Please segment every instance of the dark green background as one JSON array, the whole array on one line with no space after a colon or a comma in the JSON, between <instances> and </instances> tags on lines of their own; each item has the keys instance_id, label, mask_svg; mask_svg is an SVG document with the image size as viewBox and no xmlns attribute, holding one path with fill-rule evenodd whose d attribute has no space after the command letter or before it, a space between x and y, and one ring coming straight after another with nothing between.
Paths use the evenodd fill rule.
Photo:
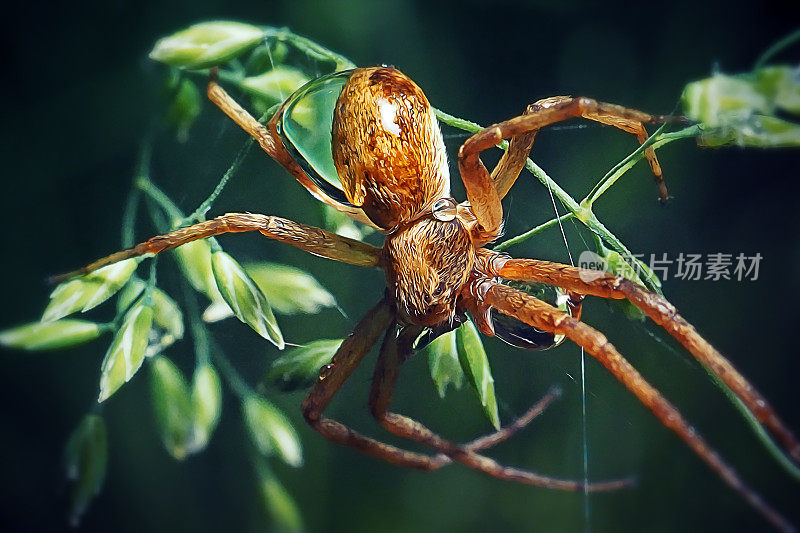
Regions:
<instances>
[{"instance_id":1,"label":"dark green background","mask_svg":"<svg viewBox=\"0 0 800 533\"><path fill-rule=\"evenodd\" d=\"M556 9L547 2L442 2L360 1L347 3L182 1L170 2L32 2L7 8L3 33L3 124L0 150L4 171L0 216L5 233L0 275L1 328L39 317L48 295L43 279L118 248L120 218L139 142L158 108L158 88L163 72L145 57L156 38L203 19L230 18L261 24L285 25L365 65L391 63L415 78L435 106L485 124L507 118L535 99L556 94L581 94L658 113L670 113L685 82L709 75L715 67L727 73L747 70L767 46L796 27L797 18L765 3L683 2L657 8L577 1ZM268 393L297 423L305 447L306 465L298 471L275 467L300 506L310 531L596 531L761 530L765 523L592 359L588 363L589 468L592 479L636 475L637 489L591 496L589 524L584 518L582 495L531 488L491 479L458 466L428 474L401 469L328 443L302 424L298 406L303 394ZM633 251L645 253L761 253L764 257L758 281L665 281L664 290L669 299L768 396L791 428L800 429L796 375L800 248L796 238L798 151L700 149L687 142L666 147L660 156L674 201L662 210L655 201L656 191L644 167L634 169L596 207L597 214ZM266 527L236 402L226 389L224 418L207 452L178 464L162 450L151 414L147 373L142 373L108 403L110 462L105 488L81 526L92 531L260 530ZM66 528L66 500L59 460L64 441L96 397L98 369L108 339L83 348L48 354L2 353L0 373L2 479L0 521L30 530ZM596 299L587 304L584 319L601 329L661 389L764 497L800 524L799 487L774 465L747 427L694 364L655 328L631 322ZM523 433L493 452L500 460L551 475L581 477L579 351L572 345L533 355L487 339L503 421L521 413L553 383L562 384L565 397ZM240 259L269 259L305 267L334 292L350 320L333 311L280 321L290 342L342 336L382 293L382 274L333 263L251 236L222 238L222 245ZM188 212L204 198L231 161L244 135L205 102L201 120L184 146L159 137L152 176ZM541 133L533 157L576 198L636 145L627 135L596 126ZM255 152L214 208L215 215L229 210L262 212L320 225L319 206L275 164ZM438 400L422 356L408 363L396 395L396 407L455 439L468 439L489 429L468 389ZM238 367L253 383L278 353L243 325L228 320L212 329ZM546 191L527 174L507 200L510 235L553 217ZM330 412L370 434L385 435L366 415L371 357L350 381ZM556 230L511 251L516 255L566 261L564 247ZM188 373L193 361L188 341L168 352ZM159 272L166 288L175 276L174 262L165 260ZM143 239L154 230L143 222L136 236ZM570 229L574 254L584 245ZM798 48L780 57L797 62Z\"/></svg>"}]
</instances>

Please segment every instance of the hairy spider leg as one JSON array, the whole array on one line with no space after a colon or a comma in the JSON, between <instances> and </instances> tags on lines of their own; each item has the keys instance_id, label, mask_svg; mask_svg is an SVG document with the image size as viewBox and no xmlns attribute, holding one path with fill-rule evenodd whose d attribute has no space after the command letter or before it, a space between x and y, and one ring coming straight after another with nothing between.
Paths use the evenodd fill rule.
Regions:
<instances>
[{"instance_id":1,"label":"hairy spider leg","mask_svg":"<svg viewBox=\"0 0 800 533\"><path fill-rule=\"evenodd\" d=\"M499 442L514 432L508 431L479 439L465 446L460 446L446 440L419 422L406 416L388 411L393 391L397 381L401 365L412 353L411 345L422 329L417 326L406 326L396 335L396 325L388 330L382 345L378 362L375 369L370 397L370 405L373 415L384 428L397 435L429 446L456 461L488 475L498 478L552 489L574 491L587 489L591 491L603 491L620 489L631 485L631 480L619 480L586 484L582 481L577 481L555 478L515 468L503 466L494 460L474 452L481 447Z\"/></svg>"},{"instance_id":2,"label":"hairy spider leg","mask_svg":"<svg viewBox=\"0 0 800 533\"><path fill-rule=\"evenodd\" d=\"M627 299L675 338L702 364L708 368L728 386L762 424L774 435L795 461L800 462L800 444L790 429L788 429L767 401L755 387L746 380L726 358L705 340L677 311L674 306L665 299L628 280L606 273L584 270L566 265L533 259L508 259L497 272L504 279L532 281L557 286L583 294L612 299Z\"/></svg>"},{"instance_id":3,"label":"hairy spider leg","mask_svg":"<svg viewBox=\"0 0 800 533\"><path fill-rule=\"evenodd\" d=\"M543 127L572 118L581 117L607 124L637 135L640 142L644 142L648 136L643 124L679 120L679 117L652 115L639 111L582 97L575 98L559 96L540 100L528 107L525 114L488 127L473 135L458 149L459 168L471 206L480 226L476 242L482 245L495 238L502 224L502 207L500 201L512 186L524 165L536 134ZM512 141L508 154L504 155L491 175L480 159L480 153L511 137ZM667 192L659 164L653 150L648 147L646 154L659 187L662 202L667 201Z\"/></svg>"},{"instance_id":4,"label":"hairy spider leg","mask_svg":"<svg viewBox=\"0 0 800 533\"><path fill-rule=\"evenodd\" d=\"M366 314L356 326L352 333L345 339L330 362L321 369L319 378L302 404L303 415L308 424L326 438L338 444L350 447L396 465L428 471L437 469L451 463L451 458L443 453L432 456L406 450L366 437L337 421L321 416L329 403L381 335L387 331L387 339L394 333L394 304L385 298ZM523 415L512 423L496 432L474 440L459 449L481 458L472 452L490 447L504 440L526 425L545 409L558 395L557 389L551 389L545 396ZM390 400L399 367L387 368L383 355L376 368L369 402L374 413L385 412Z\"/></svg>"},{"instance_id":5,"label":"hairy spider leg","mask_svg":"<svg viewBox=\"0 0 800 533\"><path fill-rule=\"evenodd\" d=\"M603 334L542 301L523 292L501 284L490 284L485 293L485 301L499 311L540 329L559 335L565 335L595 358L623 384L667 427L671 429L736 492L780 531L793 531L791 524L749 487L740 477L682 416L679 411L652 386L640 374L617 350Z\"/></svg>"},{"instance_id":6,"label":"hairy spider leg","mask_svg":"<svg viewBox=\"0 0 800 533\"><path fill-rule=\"evenodd\" d=\"M342 262L368 267L378 266L380 259L380 249L354 239L343 237L321 229L278 217L251 213L229 213L222 216L155 237L126 250L120 251L95 261L79 270L53 277L52 282L59 282L73 277L87 274L104 266L127 259L148 254L156 254L192 241L228 233L236 233L256 231L269 238L290 244L313 254Z\"/></svg>"}]
</instances>

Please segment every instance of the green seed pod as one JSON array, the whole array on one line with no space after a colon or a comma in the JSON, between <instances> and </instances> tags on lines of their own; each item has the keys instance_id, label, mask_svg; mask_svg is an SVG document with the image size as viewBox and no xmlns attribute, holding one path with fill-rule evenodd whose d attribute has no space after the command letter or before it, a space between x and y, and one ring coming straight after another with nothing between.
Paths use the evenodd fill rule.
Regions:
<instances>
[{"instance_id":1,"label":"green seed pod","mask_svg":"<svg viewBox=\"0 0 800 533\"><path fill-rule=\"evenodd\" d=\"M122 325L116 333L111 345L106 354L101 367L100 390L98 402L104 401L125 383L129 381L141 366L144 359L153 317L153 311L151 307L141 304L137 304L127 313Z\"/></svg>"},{"instance_id":2,"label":"green seed pod","mask_svg":"<svg viewBox=\"0 0 800 533\"><path fill-rule=\"evenodd\" d=\"M428 359L431 376L436 386L440 398L444 398L448 385L452 385L457 390L461 388L464 380L464 374L459 359L456 340L456 331L451 331L442 335L431 341L425 349L428 355Z\"/></svg>"},{"instance_id":3,"label":"green seed pod","mask_svg":"<svg viewBox=\"0 0 800 533\"><path fill-rule=\"evenodd\" d=\"M182 460L189 453L193 437L194 412L187 383L179 369L167 358L160 356L154 359L151 368L152 403L156 420L161 434L162 441L166 449L175 459Z\"/></svg>"},{"instance_id":4,"label":"green seed pod","mask_svg":"<svg viewBox=\"0 0 800 533\"><path fill-rule=\"evenodd\" d=\"M302 451L299 438L293 426L282 412L264 398L255 394L250 394L243 399L242 404L244 419L254 444L261 454L266 456L275 455L291 466L298 467L303 464Z\"/></svg>"},{"instance_id":5,"label":"green seed pod","mask_svg":"<svg viewBox=\"0 0 800 533\"><path fill-rule=\"evenodd\" d=\"M269 302L274 311L289 315L303 313L312 314L320 312L323 308L334 307L338 304L333 295L329 292L310 274L296 267L266 262L261 263L251 263L243 265L248 274L258 286L264 294L269 294Z\"/></svg>"},{"instance_id":6,"label":"green seed pod","mask_svg":"<svg viewBox=\"0 0 800 533\"><path fill-rule=\"evenodd\" d=\"M252 94L260 97L271 103L277 103L282 102L296 90L309 81L309 78L299 70L289 67L281 66L277 66L262 74L245 78L241 83L242 87Z\"/></svg>"},{"instance_id":7,"label":"green seed pod","mask_svg":"<svg viewBox=\"0 0 800 533\"><path fill-rule=\"evenodd\" d=\"M497 402L495 394L494 381L486 352L477 329L469 319L456 330L456 339L459 361L468 381L477 395L485 414L491 423L496 429L500 429L500 422Z\"/></svg>"},{"instance_id":8,"label":"green seed pod","mask_svg":"<svg viewBox=\"0 0 800 533\"><path fill-rule=\"evenodd\" d=\"M196 24L159 40L150 53L150 58L157 61L178 67L194 69L206 68L221 64L242 54L258 44L264 37L263 31L257 27L241 23L226 21L214 21Z\"/></svg>"},{"instance_id":9,"label":"green seed pod","mask_svg":"<svg viewBox=\"0 0 800 533\"><path fill-rule=\"evenodd\" d=\"M99 415L87 415L69 437L64 454L64 465L67 477L72 483L71 491L70 522L73 527L77 527L83 514L91 501L100 491L104 482L107 464L107 435L104 420Z\"/></svg>"},{"instance_id":10,"label":"green seed pod","mask_svg":"<svg viewBox=\"0 0 800 533\"><path fill-rule=\"evenodd\" d=\"M287 391L305 388L313 384L318 378L320 368L331 360L341 344L342 339L320 339L289 350L273 362L265 380L270 383L277 384L282 390Z\"/></svg>"},{"instance_id":11,"label":"green seed pod","mask_svg":"<svg viewBox=\"0 0 800 533\"><path fill-rule=\"evenodd\" d=\"M23 325L0 332L0 345L8 347L33 351L40 350L53 350L76 346L94 340L104 331L104 327L92 322L74 319L63 319L51 322L37 322Z\"/></svg>"},{"instance_id":12,"label":"green seed pod","mask_svg":"<svg viewBox=\"0 0 800 533\"><path fill-rule=\"evenodd\" d=\"M222 392L220 379L215 369L210 364L206 363L197 367L194 374L191 395L191 399L194 415L194 436L191 449L192 453L202 450L208 443L212 434L218 423L220 417L222 404Z\"/></svg>"},{"instance_id":13,"label":"green seed pod","mask_svg":"<svg viewBox=\"0 0 800 533\"><path fill-rule=\"evenodd\" d=\"M212 254L211 264L218 289L224 299L239 319L253 328L259 335L272 342L281 350L284 346L284 340L267 299L255 283L247 274L240 264L225 252L217 251Z\"/></svg>"},{"instance_id":14,"label":"green seed pod","mask_svg":"<svg viewBox=\"0 0 800 533\"><path fill-rule=\"evenodd\" d=\"M43 314L42 321L55 321L77 311L85 312L97 306L112 296L123 287L135 270L141 258L132 258L106 266L84 276L59 284L50 295L51 300Z\"/></svg>"}]
</instances>

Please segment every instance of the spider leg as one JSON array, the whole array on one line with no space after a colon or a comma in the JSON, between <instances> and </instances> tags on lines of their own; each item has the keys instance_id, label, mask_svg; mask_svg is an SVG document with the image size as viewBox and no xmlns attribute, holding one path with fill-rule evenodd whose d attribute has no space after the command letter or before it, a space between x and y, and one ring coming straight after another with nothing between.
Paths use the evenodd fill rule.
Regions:
<instances>
[{"instance_id":1,"label":"spider leg","mask_svg":"<svg viewBox=\"0 0 800 533\"><path fill-rule=\"evenodd\" d=\"M207 96L216 105L230 118L246 132L251 135L264 151L294 176L296 180L316 198L353 218L358 221L376 228L374 223L367 217L360 208L343 204L333 199L309 178L299 165L286 150L277 131L277 125L282 113L282 107L268 123L268 127L264 126L234 100L216 81L216 71L212 69L212 74L207 89Z\"/></svg>"},{"instance_id":2,"label":"spider leg","mask_svg":"<svg viewBox=\"0 0 800 533\"><path fill-rule=\"evenodd\" d=\"M622 488L631 484L628 480L602 482L586 485L584 482L554 478L519 469L503 466L496 461L475 452L502 441L529 422L541 409L533 409L527 413L507 430L501 430L491 435L477 439L464 446L459 446L444 439L419 422L406 416L387 411L402 363L412 354L411 345L420 332L419 327L409 326L396 335L394 326L390 328L385 336L373 378L373 384L370 396L370 407L374 416L382 426L396 435L413 440L431 447L460 463L494 477L552 489L576 491L586 489L594 491L612 490Z\"/></svg>"},{"instance_id":3,"label":"spider leg","mask_svg":"<svg viewBox=\"0 0 800 533\"><path fill-rule=\"evenodd\" d=\"M779 441L796 462L800 462L800 443L793 434L784 424L761 393L741 375L731 363L702 337L677 311L664 297L655 294L632 282L610 274L576 268L566 265L533 259L509 259L496 271L499 276L506 279L535 281L564 288L582 294L614 299L627 299L640 309L678 341L702 364L710 369L727 385L755 416Z\"/></svg>"},{"instance_id":4,"label":"spider leg","mask_svg":"<svg viewBox=\"0 0 800 533\"><path fill-rule=\"evenodd\" d=\"M485 292L485 302L501 312L516 318L534 327L557 334L563 334L582 347L602 364L622 383L667 427L671 429L734 490L778 529L785 531L793 530L792 526L775 510L771 507L755 492L747 486L739 476L681 415L679 411L639 374L637 370L622 356L603 334L549 305L521 291L499 284L491 284Z\"/></svg>"},{"instance_id":5,"label":"spider leg","mask_svg":"<svg viewBox=\"0 0 800 533\"><path fill-rule=\"evenodd\" d=\"M572 118L581 117L607 124L637 135L641 143L648 138L643 124L673 120L673 117L651 115L638 111L581 97L576 98L559 96L541 100L528 107L525 114L488 127L470 137L460 148L458 157L460 171L470 203L481 227L481 232L490 240L495 237L502 223L502 208L500 201L511 187L522 169L536 134L542 127ZM511 139L509 151L503 156L491 176L479 158L481 152L500 143L504 139ZM667 200L667 192L656 156L652 149L647 149L646 154L660 189L662 202Z\"/></svg>"},{"instance_id":6,"label":"spider leg","mask_svg":"<svg viewBox=\"0 0 800 533\"><path fill-rule=\"evenodd\" d=\"M53 277L52 281L59 282L72 277L86 274L104 266L123 260L147 254L156 254L192 241L222 234L256 231L269 238L287 243L319 256L360 266L373 267L379 264L380 249L357 240L344 237L313 227L278 217L259 214L243 213L229 213L219 217L152 238L131 248L109 255L73 272Z\"/></svg>"},{"instance_id":7,"label":"spider leg","mask_svg":"<svg viewBox=\"0 0 800 533\"><path fill-rule=\"evenodd\" d=\"M331 441L353 448L396 465L423 470L434 470L450 463L451 459L443 454L431 456L404 450L364 436L338 422L321 416L328 404L383 332L393 324L394 316L394 307L385 298L359 322L352 333L343 342L331 362L321 370L320 378L311 390L302 405L303 415L309 425Z\"/></svg>"}]
</instances>

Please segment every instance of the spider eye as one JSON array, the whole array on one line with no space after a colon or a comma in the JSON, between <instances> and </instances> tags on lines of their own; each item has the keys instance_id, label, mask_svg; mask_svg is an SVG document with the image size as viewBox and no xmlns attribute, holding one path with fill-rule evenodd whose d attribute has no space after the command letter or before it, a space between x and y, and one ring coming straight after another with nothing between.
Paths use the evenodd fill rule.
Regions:
<instances>
[{"instance_id":1,"label":"spider eye","mask_svg":"<svg viewBox=\"0 0 800 533\"><path fill-rule=\"evenodd\" d=\"M446 287L444 282L440 282L439 284L434 290L432 294L434 297L438 297L442 295Z\"/></svg>"},{"instance_id":2,"label":"spider eye","mask_svg":"<svg viewBox=\"0 0 800 533\"><path fill-rule=\"evenodd\" d=\"M350 205L344 194L333 159L331 143L332 139L331 135L335 105L340 94L353 72L351 69L318 78L307 83L290 96L282 110L282 114L278 123L278 132L285 147L296 162L300 165L311 180L333 199L346 205Z\"/></svg>"}]
</instances>

